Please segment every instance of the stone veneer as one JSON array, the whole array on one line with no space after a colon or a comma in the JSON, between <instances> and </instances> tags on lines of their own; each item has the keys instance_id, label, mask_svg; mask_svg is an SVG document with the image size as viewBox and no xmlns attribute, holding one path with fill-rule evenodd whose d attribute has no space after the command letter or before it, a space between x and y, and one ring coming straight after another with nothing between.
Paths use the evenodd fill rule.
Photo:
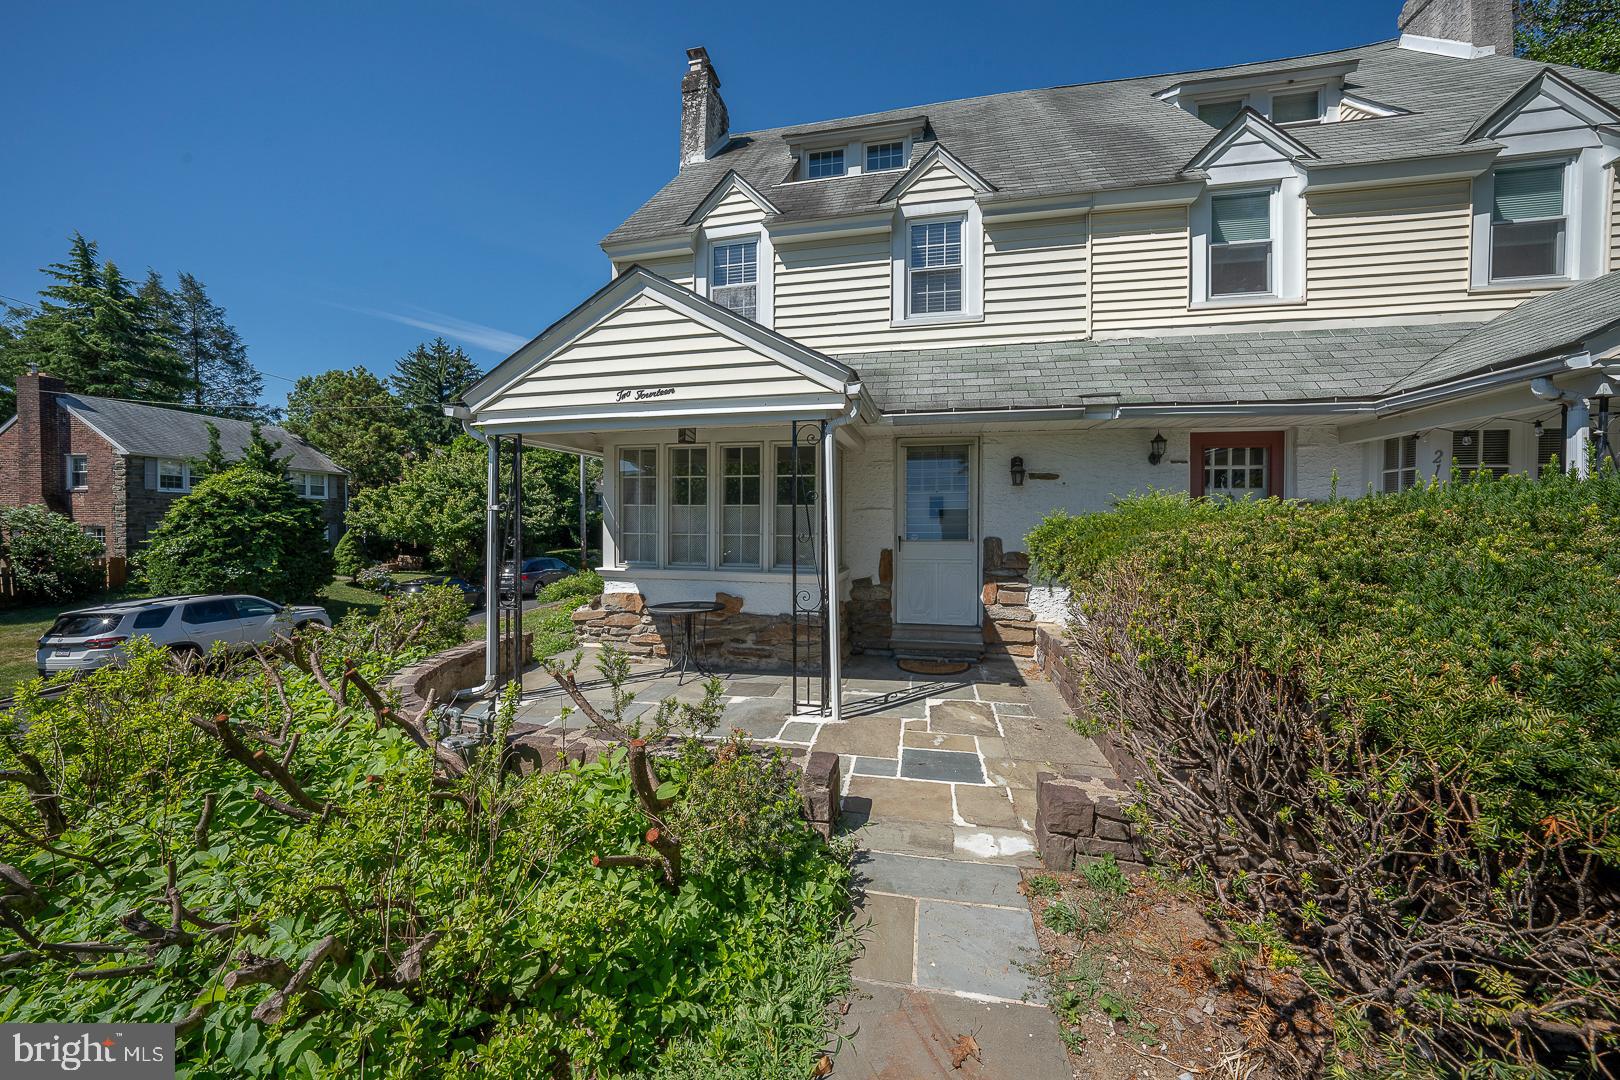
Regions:
<instances>
[{"instance_id":1,"label":"stone veneer","mask_svg":"<svg viewBox=\"0 0 1620 1080\"><path fill-rule=\"evenodd\" d=\"M743 611L743 598L717 591L715 601L723 606L720 612L692 617L697 659L735 669L773 669L793 660L793 627L791 617L785 614L757 614ZM652 616L640 592L616 591L603 593L571 614L576 629L583 639L615 646L634 655L663 658L670 656L671 647L684 633L684 617ZM812 670L819 670L820 629L808 625L799 631L800 660Z\"/></svg>"}]
</instances>

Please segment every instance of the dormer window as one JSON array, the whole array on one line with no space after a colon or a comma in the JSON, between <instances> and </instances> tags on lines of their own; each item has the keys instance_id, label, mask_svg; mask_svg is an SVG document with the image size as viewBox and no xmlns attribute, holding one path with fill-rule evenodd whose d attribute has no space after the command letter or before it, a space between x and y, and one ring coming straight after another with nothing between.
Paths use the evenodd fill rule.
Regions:
<instances>
[{"instance_id":1,"label":"dormer window","mask_svg":"<svg viewBox=\"0 0 1620 1080\"><path fill-rule=\"evenodd\" d=\"M1223 128L1237 116L1244 106L1243 99L1199 103L1197 109L1197 115L1199 120L1217 129Z\"/></svg>"},{"instance_id":2,"label":"dormer window","mask_svg":"<svg viewBox=\"0 0 1620 1080\"><path fill-rule=\"evenodd\" d=\"M906 164L904 140L884 143L870 144L866 147L866 172L872 172L892 170L903 168Z\"/></svg>"},{"instance_id":3,"label":"dormer window","mask_svg":"<svg viewBox=\"0 0 1620 1080\"><path fill-rule=\"evenodd\" d=\"M842 176L846 172L844 147L826 150L809 152L806 156L806 179L812 179Z\"/></svg>"},{"instance_id":4,"label":"dormer window","mask_svg":"<svg viewBox=\"0 0 1620 1080\"><path fill-rule=\"evenodd\" d=\"M963 266L962 219L957 218L910 224L910 250L908 259L910 314L914 316L956 313L963 311L962 270Z\"/></svg>"},{"instance_id":5,"label":"dormer window","mask_svg":"<svg viewBox=\"0 0 1620 1080\"><path fill-rule=\"evenodd\" d=\"M1323 114L1321 103L1322 95L1319 90L1315 89L1299 93L1277 93L1272 96L1271 120L1281 126L1297 124L1317 123L1321 121Z\"/></svg>"},{"instance_id":6,"label":"dormer window","mask_svg":"<svg viewBox=\"0 0 1620 1080\"><path fill-rule=\"evenodd\" d=\"M1565 164L1561 163L1498 169L1495 173L1491 219L1490 277L1492 281L1563 276L1565 272Z\"/></svg>"},{"instance_id":7,"label":"dormer window","mask_svg":"<svg viewBox=\"0 0 1620 1080\"><path fill-rule=\"evenodd\" d=\"M712 268L709 292L710 300L750 320L758 320L758 242L752 238L744 241L713 244L712 249Z\"/></svg>"},{"instance_id":8,"label":"dormer window","mask_svg":"<svg viewBox=\"0 0 1620 1080\"><path fill-rule=\"evenodd\" d=\"M1271 230L1271 191L1260 191L1211 196L1210 217L1208 288L1210 298L1273 294L1273 248Z\"/></svg>"}]
</instances>

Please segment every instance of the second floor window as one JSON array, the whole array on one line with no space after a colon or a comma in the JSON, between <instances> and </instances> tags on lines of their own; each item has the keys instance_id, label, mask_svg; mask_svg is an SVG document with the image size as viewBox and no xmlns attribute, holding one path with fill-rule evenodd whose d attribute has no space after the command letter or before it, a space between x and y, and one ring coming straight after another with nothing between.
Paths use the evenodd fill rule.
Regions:
<instances>
[{"instance_id":1,"label":"second floor window","mask_svg":"<svg viewBox=\"0 0 1620 1080\"><path fill-rule=\"evenodd\" d=\"M83 490L89 488L88 471L88 460L87 455L75 455L67 455L66 464L66 485L68 490Z\"/></svg>"},{"instance_id":2,"label":"second floor window","mask_svg":"<svg viewBox=\"0 0 1620 1080\"><path fill-rule=\"evenodd\" d=\"M1197 107L1197 115L1199 120L1216 128L1223 128L1235 118L1243 108L1244 102L1240 99L1236 100L1200 103Z\"/></svg>"},{"instance_id":3,"label":"second floor window","mask_svg":"<svg viewBox=\"0 0 1620 1080\"><path fill-rule=\"evenodd\" d=\"M1211 198L1211 227L1209 241L1208 293L1211 297L1271 294L1274 290L1272 279L1273 248L1270 223L1270 192L1249 192L1240 194L1218 195Z\"/></svg>"},{"instance_id":4,"label":"second floor window","mask_svg":"<svg viewBox=\"0 0 1620 1080\"><path fill-rule=\"evenodd\" d=\"M757 319L758 307L758 288L757 241L752 239L740 242L713 245L710 287L710 298L716 303L748 319Z\"/></svg>"},{"instance_id":5,"label":"second floor window","mask_svg":"<svg viewBox=\"0 0 1620 1080\"><path fill-rule=\"evenodd\" d=\"M324 473L299 472L292 475L292 483L302 497L313 499L323 500L328 497L328 478Z\"/></svg>"},{"instance_id":6,"label":"second floor window","mask_svg":"<svg viewBox=\"0 0 1620 1080\"><path fill-rule=\"evenodd\" d=\"M174 492L182 492L189 491L191 486L190 468L186 462L170 460L160 460L157 464L157 487L159 491Z\"/></svg>"},{"instance_id":7,"label":"second floor window","mask_svg":"<svg viewBox=\"0 0 1620 1080\"><path fill-rule=\"evenodd\" d=\"M1490 277L1494 280L1563 276L1564 264L1566 221L1564 199L1565 166L1561 163L1499 170L1495 171L1491 223Z\"/></svg>"},{"instance_id":8,"label":"second floor window","mask_svg":"<svg viewBox=\"0 0 1620 1080\"><path fill-rule=\"evenodd\" d=\"M843 148L830 150L809 152L806 158L806 179L842 176L845 172L845 153Z\"/></svg>"},{"instance_id":9,"label":"second floor window","mask_svg":"<svg viewBox=\"0 0 1620 1080\"><path fill-rule=\"evenodd\" d=\"M888 143L868 145L866 149L866 171L870 172L890 170L902 168L905 164L904 141L897 141Z\"/></svg>"},{"instance_id":10,"label":"second floor window","mask_svg":"<svg viewBox=\"0 0 1620 1080\"><path fill-rule=\"evenodd\" d=\"M1317 89L1298 93L1276 94L1272 96L1272 119L1276 124L1285 125L1319 122L1322 116L1321 94Z\"/></svg>"},{"instance_id":11,"label":"second floor window","mask_svg":"<svg viewBox=\"0 0 1620 1080\"><path fill-rule=\"evenodd\" d=\"M918 315L957 313L963 310L962 264L962 220L955 219L910 224L907 262L909 314Z\"/></svg>"}]
</instances>

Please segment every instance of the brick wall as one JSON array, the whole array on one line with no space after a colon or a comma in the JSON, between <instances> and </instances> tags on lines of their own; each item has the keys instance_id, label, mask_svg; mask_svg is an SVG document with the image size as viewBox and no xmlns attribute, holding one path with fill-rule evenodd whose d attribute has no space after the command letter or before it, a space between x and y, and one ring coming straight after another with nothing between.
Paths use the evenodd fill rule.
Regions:
<instances>
[{"instance_id":1,"label":"brick wall","mask_svg":"<svg viewBox=\"0 0 1620 1080\"><path fill-rule=\"evenodd\" d=\"M42 505L69 516L83 527L99 527L104 533L109 556L120 557L127 554L122 525L124 516L124 461L114 448L88 425L57 405L56 393L64 384L48 375L25 373L17 378L18 421L0 436L0 505ZM67 489L67 457L80 454L87 458L88 484L82 491Z\"/></svg>"},{"instance_id":2,"label":"brick wall","mask_svg":"<svg viewBox=\"0 0 1620 1080\"><path fill-rule=\"evenodd\" d=\"M131 457L128 461L124 488L127 500L129 551L138 551L173 503L183 493L162 491L146 487L147 458ZM328 541L334 544L342 532L346 502L346 478L334 476L329 478L330 497L317 503L327 528Z\"/></svg>"}]
</instances>

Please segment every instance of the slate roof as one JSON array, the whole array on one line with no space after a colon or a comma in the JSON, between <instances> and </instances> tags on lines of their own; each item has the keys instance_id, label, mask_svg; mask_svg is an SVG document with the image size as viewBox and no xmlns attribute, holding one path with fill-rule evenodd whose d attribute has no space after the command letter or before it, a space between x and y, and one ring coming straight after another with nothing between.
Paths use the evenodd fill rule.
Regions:
<instances>
[{"instance_id":1,"label":"slate roof","mask_svg":"<svg viewBox=\"0 0 1620 1080\"><path fill-rule=\"evenodd\" d=\"M221 448L228 457L238 457L249 443L252 426L249 422L176 409L79 394L61 394L57 400L131 456L186 460L203 457L209 450L208 422L219 429ZM277 454L292 470L338 474L346 472L335 462L285 429L270 425L261 425L261 435L267 440L283 444Z\"/></svg>"},{"instance_id":2,"label":"slate roof","mask_svg":"<svg viewBox=\"0 0 1620 1080\"><path fill-rule=\"evenodd\" d=\"M1588 338L1620 324L1620 272L1614 272L1527 301L1470 332L1389 388L1395 392L1433 385L1477 371L1540 358L1577 348Z\"/></svg>"},{"instance_id":3,"label":"slate roof","mask_svg":"<svg viewBox=\"0 0 1620 1080\"><path fill-rule=\"evenodd\" d=\"M1052 408L1115 400L1121 404L1291 403L1366 400L1379 397L1390 384L1475 331L1480 324L1469 322L1189 335L840 355L860 372L863 385L884 413L993 409Z\"/></svg>"},{"instance_id":4,"label":"slate roof","mask_svg":"<svg viewBox=\"0 0 1620 1080\"><path fill-rule=\"evenodd\" d=\"M1404 115L1289 130L1327 165L1414 159L1497 145L1467 138L1472 130L1541 70L1543 65L1503 55L1467 59L1401 49L1390 41L1306 57L993 95L738 134L713 159L683 169L603 241L608 244L685 234L688 216L731 168L778 205L784 223L873 211L898 174L886 172L805 183L787 183L794 165L783 132L895 121L923 113L930 127L913 148L913 161L937 141L995 186L985 201L1083 193L1178 181L1184 165L1214 136L1211 127L1152 95L1182 81L1261 73L1352 60L1358 65L1346 78L1346 89L1360 96L1410 112ZM1555 69L1600 98L1620 101L1620 75L1563 67Z\"/></svg>"}]
</instances>

